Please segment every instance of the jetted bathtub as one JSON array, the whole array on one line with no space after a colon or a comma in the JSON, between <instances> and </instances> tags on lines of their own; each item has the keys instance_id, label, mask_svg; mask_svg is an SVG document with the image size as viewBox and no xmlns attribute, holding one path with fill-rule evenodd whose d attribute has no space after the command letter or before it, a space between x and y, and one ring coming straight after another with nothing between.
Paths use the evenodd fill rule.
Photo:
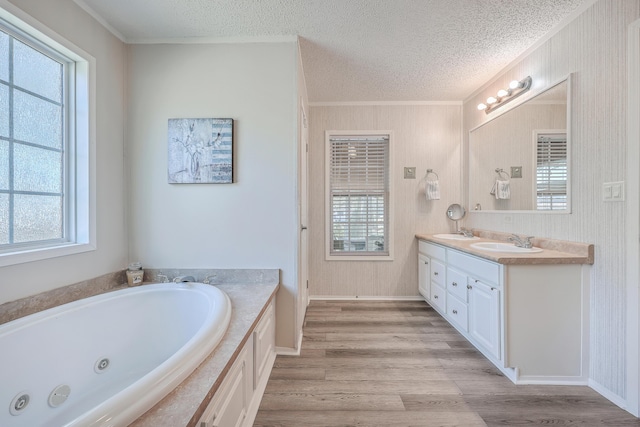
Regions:
<instances>
[{"instance_id":1,"label":"jetted bathtub","mask_svg":"<svg viewBox=\"0 0 640 427\"><path fill-rule=\"evenodd\" d=\"M73 302L0 325L0 427L126 426L153 406L188 376L220 342L228 326L231 315L231 304L227 294L215 287L199 283L162 283L124 289Z\"/></svg>"}]
</instances>

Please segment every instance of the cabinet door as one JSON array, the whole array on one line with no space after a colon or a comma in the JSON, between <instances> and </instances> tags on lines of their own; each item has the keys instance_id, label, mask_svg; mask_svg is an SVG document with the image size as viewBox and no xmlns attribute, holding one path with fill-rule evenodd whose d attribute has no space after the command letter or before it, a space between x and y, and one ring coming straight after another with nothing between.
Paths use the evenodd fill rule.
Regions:
<instances>
[{"instance_id":1,"label":"cabinet door","mask_svg":"<svg viewBox=\"0 0 640 427\"><path fill-rule=\"evenodd\" d=\"M254 361L253 390L255 390L261 381L266 381L263 377L270 369L269 362L275 350L275 310L272 302L268 307L265 313L259 323L254 332Z\"/></svg>"},{"instance_id":2,"label":"cabinet door","mask_svg":"<svg viewBox=\"0 0 640 427\"><path fill-rule=\"evenodd\" d=\"M426 256L422 254L419 254L418 259L418 279L419 293L428 300L430 297L430 259Z\"/></svg>"},{"instance_id":3,"label":"cabinet door","mask_svg":"<svg viewBox=\"0 0 640 427\"><path fill-rule=\"evenodd\" d=\"M469 332L473 340L491 353L496 359L500 360L500 315L499 311L500 295L500 290L496 288L476 280L469 279Z\"/></svg>"},{"instance_id":4,"label":"cabinet door","mask_svg":"<svg viewBox=\"0 0 640 427\"><path fill-rule=\"evenodd\" d=\"M238 427L242 426L247 414L247 410L252 390L252 375L251 375L253 352L253 346L250 340L237 358L211 403L205 411L198 425L200 427Z\"/></svg>"}]
</instances>

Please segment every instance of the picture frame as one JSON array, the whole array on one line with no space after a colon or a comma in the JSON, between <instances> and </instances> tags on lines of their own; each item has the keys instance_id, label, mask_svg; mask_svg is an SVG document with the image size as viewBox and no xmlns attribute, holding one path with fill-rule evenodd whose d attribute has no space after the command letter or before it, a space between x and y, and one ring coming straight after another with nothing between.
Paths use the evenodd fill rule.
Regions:
<instances>
[{"instance_id":1,"label":"picture frame","mask_svg":"<svg viewBox=\"0 0 640 427\"><path fill-rule=\"evenodd\" d=\"M234 120L230 118L173 118L168 120L168 182L172 184L220 184L233 183L234 171L233 147L234 143Z\"/></svg>"}]
</instances>

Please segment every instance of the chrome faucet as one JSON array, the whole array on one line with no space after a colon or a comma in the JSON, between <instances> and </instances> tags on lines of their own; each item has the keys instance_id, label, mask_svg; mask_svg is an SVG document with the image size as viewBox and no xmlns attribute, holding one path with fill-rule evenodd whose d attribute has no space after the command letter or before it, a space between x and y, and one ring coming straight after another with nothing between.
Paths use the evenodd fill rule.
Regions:
<instances>
[{"instance_id":1,"label":"chrome faucet","mask_svg":"<svg viewBox=\"0 0 640 427\"><path fill-rule=\"evenodd\" d=\"M469 238L474 237L473 231L474 230L461 227L460 230L461 234L464 236Z\"/></svg>"},{"instance_id":2,"label":"chrome faucet","mask_svg":"<svg viewBox=\"0 0 640 427\"><path fill-rule=\"evenodd\" d=\"M534 236L530 236L523 238L515 234L510 235L512 236L507 240L514 242L515 247L528 248L532 248L533 246L531 239L535 237Z\"/></svg>"},{"instance_id":3,"label":"chrome faucet","mask_svg":"<svg viewBox=\"0 0 640 427\"><path fill-rule=\"evenodd\" d=\"M178 276L173 279L173 282L177 283L188 282L195 282L195 278L192 276Z\"/></svg>"}]
</instances>

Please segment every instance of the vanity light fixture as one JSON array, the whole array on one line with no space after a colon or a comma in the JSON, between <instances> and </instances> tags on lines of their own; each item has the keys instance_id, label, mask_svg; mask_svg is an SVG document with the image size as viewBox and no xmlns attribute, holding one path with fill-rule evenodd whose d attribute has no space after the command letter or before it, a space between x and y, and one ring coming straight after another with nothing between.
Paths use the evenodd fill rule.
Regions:
<instances>
[{"instance_id":1,"label":"vanity light fixture","mask_svg":"<svg viewBox=\"0 0 640 427\"><path fill-rule=\"evenodd\" d=\"M492 96L488 97L486 103L481 103L477 105L478 110L483 111L487 114L499 107L509 102L530 89L532 82L532 78L529 76L520 81L516 80L510 82L509 89L502 89L498 91L496 97Z\"/></svg>"}]
</instances>

